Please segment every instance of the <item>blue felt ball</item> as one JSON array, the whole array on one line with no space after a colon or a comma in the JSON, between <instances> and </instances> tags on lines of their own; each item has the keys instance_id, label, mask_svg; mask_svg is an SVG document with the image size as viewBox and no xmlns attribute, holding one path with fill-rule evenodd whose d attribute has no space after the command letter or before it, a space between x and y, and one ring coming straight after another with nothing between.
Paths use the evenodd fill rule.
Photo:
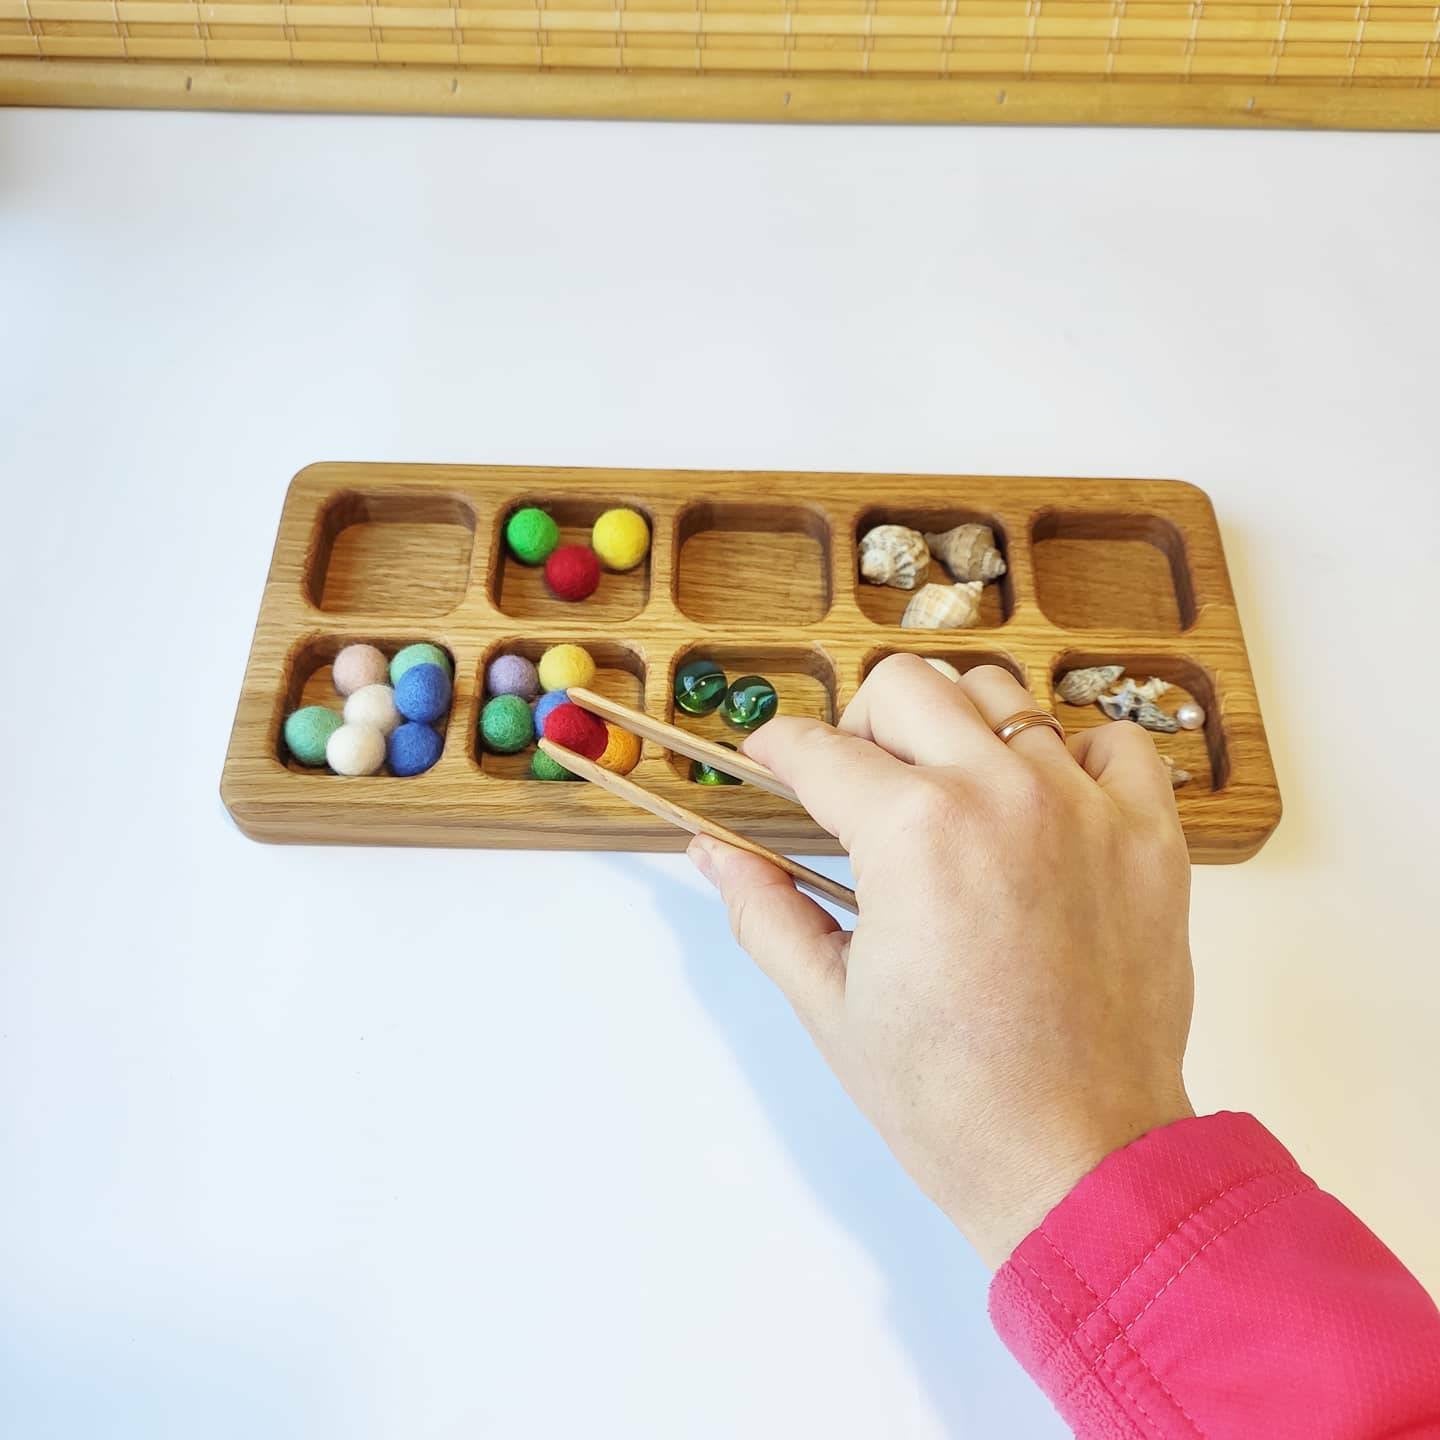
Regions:
<instances>
[{"instance_id":1,"label":"blue felt ball","mask_svg":"<svg viewBox=\"0 0 1440 1440\"><path fill-rule=\"evenodd\" d=\"M445 671L435 664L423 663L405 670L395 685L394 702L398 711L408 720L429 724L439 720L449 708L452 692L451 681Z\"/></svg>"},{"instance_id":2,"label":"blue felt ball","mask_svg":"<svg viewBox=\"0 0 1440 1440\"><path fill-rule=\"evenodd\" d=\"M388 764L393 774L402 777L420 774L432 767L440 758L443 748L443 739L430 725L412 721L400 725L389 736L387 747Z\"/></svg>"},{"instance_id":3,"label":"blue felt ball","mask_svg":"<svg viewBox=\"0 0 1440 1440\"><path fill-rule=\"evenodd\" d=\"M568 693L565 689L544 693L534 705L533 709L535 729L537 734L542 734L544 722L547 715L561 704L567 703Z\"/></svg>"}]
</instances>

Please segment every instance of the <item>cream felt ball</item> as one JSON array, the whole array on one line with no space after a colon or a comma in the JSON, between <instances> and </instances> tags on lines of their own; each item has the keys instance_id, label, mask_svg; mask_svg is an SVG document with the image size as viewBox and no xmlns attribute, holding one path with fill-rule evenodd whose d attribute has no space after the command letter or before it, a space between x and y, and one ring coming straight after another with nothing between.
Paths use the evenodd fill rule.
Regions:
<instances>
[{"instance_id":1,"label":"cream felt ball","mask_svg":"<svg viewBox=\"0 0 1440 1440\"><path fill-rule=\"evenodd\" d=\"M650 531L645 518L633 509L622 507L603 512L593 524L591 546L605 566L615 571L628 571L638 565L647 553L650 545Z\"/></svg>"},{"instance_id":2,"label":"cream felt ball","mask_svg":"<svg viewBox=\"0 0 1440 1440\"><path fill-rule=\"evenodd\" d=\"M401 717L395 705L394 693L389 685L377 683L365 686L349 695L344 705L343 714L345 723L377 728L383 735L389 735L401 722Z\"/></svg>"},{"instance_id":3,"label":"cream felt ball","mask_svg":"<svg viewBox=\"0 0 1440 1440\"><path fill-rule=\"evenodd\" d=\"M357 643L346 646L339 651L332 664L332 679L337 692L347 696L368 685L385 682L389 674L389 661L378 648L369 644Z\"/></svg>"},{"instance_id":4,"label":"cream felt ball","mask_svg":"<svg viewBox=\"0 0 1440 1440\"><path fill-rule=\"evenodd\" d=\"M578 645L567 643L551 647L543 653L538 665L538 678L542 689L548 692L568 689L575 686L586 687L593 682L596 672L595 662L588 652Z\"/></svg>"},{"instance_id":5,"label":"cream felt ball","mask_svg":"<svg viewBox=\"0 0 1440 1440\"><path fill-rule=\"evenodd\" d=\"M386 756L386 737L375 727L345 723L331 735L326 745L326 760L332 770L343 776L362 776L376 774L383 764Z\"/></svg>"}]
</instances>

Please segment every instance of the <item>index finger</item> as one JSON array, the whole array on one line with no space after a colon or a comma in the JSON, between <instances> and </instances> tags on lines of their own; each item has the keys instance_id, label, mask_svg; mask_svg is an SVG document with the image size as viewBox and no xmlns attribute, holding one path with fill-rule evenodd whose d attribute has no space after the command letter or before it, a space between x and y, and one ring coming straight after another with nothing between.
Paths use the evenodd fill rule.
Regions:
<instances>
[{"instance_id":1,"label":"index finger","mask_svg":"<svg viewBox=\"0 0 1440 1440\"><path fill-rule=\"evenodd\" d=\"M910 773L910 767L868 741L841 732L818 720L793 716L776 716L744 740L743 753L767 766L795 791L807 812L848 851L852 851L865 817L890 801Z\"/></svg>"}]
</instances>

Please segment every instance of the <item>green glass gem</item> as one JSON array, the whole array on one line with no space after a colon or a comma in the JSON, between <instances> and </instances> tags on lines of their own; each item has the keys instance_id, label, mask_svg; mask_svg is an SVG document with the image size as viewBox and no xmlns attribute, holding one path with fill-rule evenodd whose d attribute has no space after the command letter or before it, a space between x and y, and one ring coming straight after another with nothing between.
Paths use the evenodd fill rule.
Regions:
<instances>
[{"instance_id":1,"label":"green glass gem","mask_svg":"<svg viewBox=\"0 0 1440 1440\"><path fill-rule=\"evenodd\" d=\"M739 779L713 767L705 762L694 760L691 766L690 778L692 782L703 785L716 786L725 786L738 785L742 783ZM738 748L728 742L720 741L724 748L734 751Z\"/></svg>"},{"instance_id":2,"label":"green glass gem","mask_svg":"<svg viewBox=\"0 0 1440 1440\"><path fill-rule=\"evenodd\" d=\"M698 716L709 714L719 706L726 693L726 677L720 667L710 660L698 659L680 666L676 671L674 687L675 703L686 713Z\"/></svg>"},{"instance_id":3,"label":"green glass gem","mask_svg":"<svg viewBox=\"0 0 1440 1440\"><path fill-rule=\"evenodd\" d=\"M726 691L720 706L721 717L728 723L743 730L753 730L773 717L778 709L778 696L774 686L760 675L746 675L733 682Z\"/></svg>"}]
</instances>

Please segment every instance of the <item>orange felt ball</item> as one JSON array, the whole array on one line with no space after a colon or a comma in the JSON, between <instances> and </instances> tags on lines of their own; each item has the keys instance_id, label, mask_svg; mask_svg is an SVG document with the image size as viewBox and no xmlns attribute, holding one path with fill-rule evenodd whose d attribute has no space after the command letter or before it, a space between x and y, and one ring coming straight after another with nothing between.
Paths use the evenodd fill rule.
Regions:
<instances>
[{"instance_id":1,"label":"orange felt ball","mask_svg":"<svg viewBox=\"0 0 1440 1440\"><path fill-rule=\"evenodd\" d=\"M605 748L596 762L603 768L621 775L627 774L638 764L641 754L641 741L634 733L606 722L607 739Z\"/></svg>"}]
</instances>

